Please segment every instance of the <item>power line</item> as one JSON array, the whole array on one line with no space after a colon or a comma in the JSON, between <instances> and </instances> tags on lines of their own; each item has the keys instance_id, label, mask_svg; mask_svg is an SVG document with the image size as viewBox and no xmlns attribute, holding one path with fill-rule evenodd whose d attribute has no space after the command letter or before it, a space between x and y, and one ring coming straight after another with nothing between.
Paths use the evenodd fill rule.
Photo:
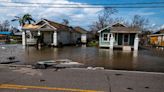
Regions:
<instances>
[{"instance_id":1,"label":"power line","mask_svg":"<svg viewBox=\"0 0 164 92\"><path fill-rule=\"evenodd\" d=\"M110 4L108 3L109 4L105 3L107 4L102 3L104 4L92 3L93 4L85 3L78 3L80 4L76 3L73 4L69 3L40 3L36 2L38 3L24 2L12 2L4 1L0 1L0 2L5 3L9 3L22 4L40 4L44 5L42 4L55 5L150 5L154 4L152 5L157 4L164 4L164 2L150 2L136 3L112 3Z\"/></svg>"},{"instance_id":2,"label":"power line","mask_svg":"<svg viewBox=\"0 0 164 92\"><path fill-rule=\"evenodd\" d=\"M152 2L136 3L119 3L115 4L117 3L113 4L83 4L85 3L78 4L74 4L58 3L38 3L22 2L14 2L0 1L0 2L5 3L21 4L29 4L27 5L13 5L9 6L5 5L7 6L3 5L4 6L0 5L0 7L6 7L10 8L10 7L14 8L21 7L32 7L30 8L34 7L49 8L164 8L164 2ZM62 5L66 5L67 6L62 6ZM140 5L140 6L137 5L141 4ZM36 4L38 5L33 5ZM49 5L46 5L47 4ZM156 4L158 5L155 5Z\"/></svg>"},{"instance_id":3,"label":"power line","mask_svg":"<svg viewBox=\"0 0 164 92\"><path fill-rule=\"evenodd\" d=\"M1 7L9 8L13 8L26 7L34 8L38 7L43 8L164 8L164 4L163 6L66 6L68 7L64 6L0 6Z\"/></svg>"}]
</instances>

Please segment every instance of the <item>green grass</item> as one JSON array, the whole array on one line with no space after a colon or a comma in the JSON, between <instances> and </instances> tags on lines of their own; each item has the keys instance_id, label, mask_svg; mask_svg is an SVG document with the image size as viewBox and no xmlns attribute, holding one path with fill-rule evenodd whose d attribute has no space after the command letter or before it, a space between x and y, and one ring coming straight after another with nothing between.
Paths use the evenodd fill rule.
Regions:
<instances>
[{"instance_id":1,"label":"green grass","mask_svg":"<svg viewBox=\"0 0 164 92\"><path fill-rule=\"evenodd\" d=\"M98 46L98 41L91 41L89 42L88 42L87 46L91 47L96 46Z\"/></svg>"}]
</instances>

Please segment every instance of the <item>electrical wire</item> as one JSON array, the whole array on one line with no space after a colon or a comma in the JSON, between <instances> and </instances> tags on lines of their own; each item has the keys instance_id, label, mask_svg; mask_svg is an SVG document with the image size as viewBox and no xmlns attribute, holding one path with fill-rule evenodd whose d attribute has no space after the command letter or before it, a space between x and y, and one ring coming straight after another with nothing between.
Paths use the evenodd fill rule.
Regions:
<instances>
[{"instance_id":1,"label":"electrical wire","mask_svg":"<svg viewBox=\"0 0 164 92\"><path fill-rule=\"evenodd\" d=\"M164 8L164 2L151 2L135 3L119 3L115 4L117 3L113 4L85 4L87 3L74 4L58 3L39 3L23 2L14 2L0 1L1 3L10 4L8 3L19 4L25 4L23 5L0 5L0 7L14 8L21 7L28 7L32 8L32 7L36 8L34 7L49 8ZM49 5L44 5L47 4Z\"/></svg>"},{"instance_id":2,"label":"electrical wire","mask_svg":"<svg viewBox=\"0 0 164 92\"><path fill-rule=\"evenodd\" d=\"M37 3L25 2L12 2L4 1L0 1L0 2L5 3L9 3L22 4L40 4L44 5L42 4L55 5L108 5L106 6L111 5L150 5L154 4L152 5L157 4L164 4L164 2L150 2L136 3L110 3L112 4L107 3L103 4L105 3L100 4L96 3L88 4L90 3L73 3L75 4L68 3L70 4L66 3L41 3L35 2Z\"/></svg>"}]
</instances>

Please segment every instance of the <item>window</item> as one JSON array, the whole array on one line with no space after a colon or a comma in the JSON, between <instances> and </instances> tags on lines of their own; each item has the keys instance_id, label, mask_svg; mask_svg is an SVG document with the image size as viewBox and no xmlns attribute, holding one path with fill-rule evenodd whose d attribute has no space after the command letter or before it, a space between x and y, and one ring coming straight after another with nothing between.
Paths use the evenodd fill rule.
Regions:
<instances>
[{"instance_id":1,"label":"window","mask_svg":"<svg viewBox=\"0 0 164 92\"><path fill-rule=\"evenodd\" d=\"M110 33L108 38L109 40L110 42L111 35Z\"/></svg>"},{"instance_id":2,"label":"window","mask_svg":"<svg viewBox=\"0 0 164 92\"><path fill-rule=\"evenodd\" d=\"M103 34L103 39L104 41L108 41L108 34Z\"/></svg>"}]
</instances>

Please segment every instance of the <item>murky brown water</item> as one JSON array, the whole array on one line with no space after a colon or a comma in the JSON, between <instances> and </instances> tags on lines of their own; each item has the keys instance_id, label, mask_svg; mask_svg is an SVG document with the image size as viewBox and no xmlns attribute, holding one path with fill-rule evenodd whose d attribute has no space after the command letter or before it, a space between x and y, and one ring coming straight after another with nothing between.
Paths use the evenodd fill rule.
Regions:
<instances>
[{"instance_id":1,"label":"murky brown water","mask_svg":"<svg viewBox=\"0 0 164 92\"><path fill-rule=\"evenodd\" d=\"M158 56L153 52L146 50L141 50L137 52L139 53L133 52L125 52L119 51L113 50L115 51L111 51L108 49L103 49L92 47L73 47L55 48L51 48L47 47L43 48L41 50L37 50L35 47L30 47L24 48L20 45L5 45L7 46L1 45L0 48L0 56L1 60L0 61L4 61L8 60L6 58L10 56L16 56L16 60L20 60L19 64L32 64L38 61L39 60L66 59L70 59L77 62L83 63L89 66L95 66L104 67L108 69L117 69L128 70L147 71L160 72L164 72L164 54Z\"/></svg>"}]
</instances>

